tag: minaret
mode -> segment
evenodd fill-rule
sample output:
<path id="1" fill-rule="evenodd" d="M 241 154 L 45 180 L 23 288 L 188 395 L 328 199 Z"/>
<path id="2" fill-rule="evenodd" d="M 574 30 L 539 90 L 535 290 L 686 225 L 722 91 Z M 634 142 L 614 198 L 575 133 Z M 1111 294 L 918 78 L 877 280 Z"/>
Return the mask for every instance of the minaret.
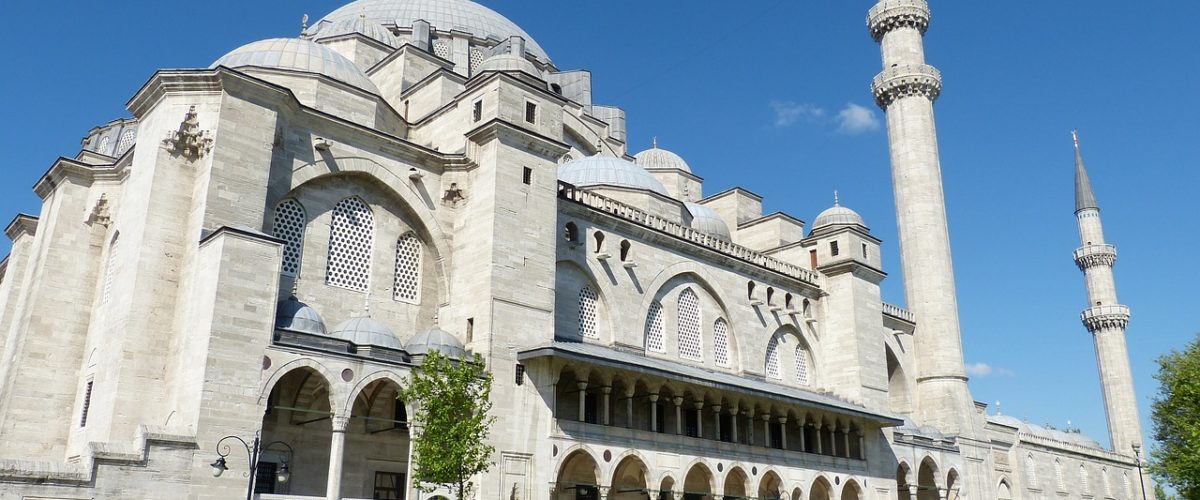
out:
<path id="1" fill-rule="evenodd" d="M 1130 317 L 1129 308 L 1118 302 L 1112 268 L 1116 259 L 1116 247 L 1105 243 L 1099 208 L 1083 162 L 1077 134 L 1073 132 L 1075 155 L 1075 212 L 1082 246 L 1074 252 L 1074 261 L 1084 274 L 1089 306 L 1080 314 L 1084 325 L 1093 336 L 1113 451 L 1128 455 L 1133 454 L 1133 446 L 1140 446 L 1142 441 L 1139 415 L 1124 332 Z"/>
<path id="2" fill-rule="evenodd" d="M 937 69 L 925 63 L 923 37 L 931 18 L 926 0 L 882 0 L 870 10 L 868 18 L 870 33 L 882 48 L 883 71 L 874 78 L 872 88 L 877 104 L 886 112 L 901 257 L 907 304 L 916 317 L 915 352 L 917 361 L 916 414 L 919 423 L 934 426 L 949 435 L 970 434 L 974 424 L 974 405 L 968 389 L 963 359 L 954 279 L 932 103 L 941 95 L 941 76 Z"/>

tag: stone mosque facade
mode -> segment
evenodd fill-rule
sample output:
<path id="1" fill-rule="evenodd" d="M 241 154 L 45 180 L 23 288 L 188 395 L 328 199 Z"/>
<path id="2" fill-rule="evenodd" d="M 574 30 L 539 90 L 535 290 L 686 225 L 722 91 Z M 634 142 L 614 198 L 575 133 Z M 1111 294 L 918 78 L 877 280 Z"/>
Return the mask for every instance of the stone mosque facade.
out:
<path id="1" fill-rule="evenodd" d="M 39 216 L 19 215 L 5 228 L 13 247 L 0 269 L 0 499 L 448 499 L 449 492 L 418 493 L 411 485 L 409 406 L 396 391 L 432 350 L 458 358 L 479 354 L 494 377 L 493 467 L 475 479 L 478 499 L 598 500 L 751 498 L 800 500 L 1133 499 L 1143 496 L 1135 448 L 1142 440 L 1124 336 L 1129 310 L 1117 301 L 1112 271 L 1116 250 L 1104 241 L 1097 203 L 1076 145 L 1076 200 L 1082 245 L 1073 257 L 1086 277 L 1089 305 L 1081 318 L 1095 340 L 1113 449 L 1077 433 L 1033 425 L 988 409 L 971 398 L 964 369 L 933 113 L 942 77 L 923 57 L 923 38 L 931 16 L 925 0 L 883 0 L 868 12 L 868 33 L 882 45 L 883 68 L 871 88 L 887 116 L 907 310 L 881 301 L 881 244 L 858 214 L 836 203 L 808 223 L 786 213 L 763 213 L 763 198 L 741 187 L 708 194 L 699 175 L 679 155 L 658 147 L 628 151 L 624 110 L 592 101 L 590 72 L 561 70 L 526 32 L 495 11 L 467 0 L 356 0 L 306 27 L 300 37 L 258 41 L 235 49 L 204 69 L 159 70 L 127 102 L 131 116 L 91 129 L 77 154 L 58 158 L 33 186 L 43 203 Z M 241 442 L 261 438 L 259 465 L 252 476 Z M 229 472 L 213 475 L 219 455 Z"/>

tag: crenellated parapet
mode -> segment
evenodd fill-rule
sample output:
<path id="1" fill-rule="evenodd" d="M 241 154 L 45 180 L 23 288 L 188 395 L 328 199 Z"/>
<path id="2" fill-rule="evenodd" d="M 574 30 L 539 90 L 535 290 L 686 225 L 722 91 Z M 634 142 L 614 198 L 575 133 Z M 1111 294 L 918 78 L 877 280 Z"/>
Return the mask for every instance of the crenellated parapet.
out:
<path id="1" fill-rule="evenodd" d="M 1108 329 L 1125 329 L 1130 319 L 1130 310 L 1127 305 L 1100 305 L 1087 308 L 1081 314 L 1081 319 L 1088 331 L 1092 333 Z"/>
<path id="2" fill-rule="evenodd" d="M 1084 271 L 1089 268 L 1099 266 L 1105 266 L 1110 267 L 1114 266 L 1117 256 L 1115 246 L 1106 244 L 1100 245 L 1087 245 L 1075 250 L 1073 256 L 1076 263 L 1080 270 Z"/>
<path id="3" fill-rule="evenodd" d="M 920 96 L 925 97 L 932 101 L 936 101 L 942 91 L 942 80 L 940 71 L 931 65 L 921 64 L 911 64 L 894 66 L 884 70 L 873 79 L 872 90 L 877 104 L 884 110 L 894 102 L 905 97 Z"/>
<path id="4" fill-rule="evenodd" d="M 930 11 L 926 0 L 884 0 L 875 5 L 869 12 L 867 22 L 871 35 L 876 42 L 880 42 L 886 33 L 899 28 L 911 28 L 916 29 L 923 35 L 929 26 L 930 18 Z"/>

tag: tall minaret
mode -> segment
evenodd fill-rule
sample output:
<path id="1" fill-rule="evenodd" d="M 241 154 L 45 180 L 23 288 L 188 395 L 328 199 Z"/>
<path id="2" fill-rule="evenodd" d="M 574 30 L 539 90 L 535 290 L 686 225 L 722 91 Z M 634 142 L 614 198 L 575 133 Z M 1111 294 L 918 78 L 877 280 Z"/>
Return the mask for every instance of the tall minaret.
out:
<path id="1" fill-rule="evenodd" d="M 1128 455 L 1133 453 L 1133 446 L 1140 446 L 1142 441 L 1139 415 L 1124 332 L 1130 317 L 1129 308 L 1118 302 L 1112 268 L 1116 259 L 1116 247 L 1105 243 L 1099 209 L 1082 158 L 1077 134 L 1073 132 L 1075 155 L 1075 212 L 1082 246 L 1074 252 L 1074 261 L 1084 274 L 1089 306 L 1080 314 L 1084 325 L 1093 336 L 1111 440 L 1115 452 Z"/>
<path id="2" fill-rule="evenodd" d="M 931 18 L 926 0 L 882 0 L 869 11 L 868 24 L 872 36 L 882 47 L 883 71 L 874 78 L 872 88 L 877 104 L 886 112 L 901 257 L 907 304 L 916 317 L 915 352 L 917 361 L 916 416 L 920 424 L 931 425 L 948 434 L 971 434 L 975 413 L 968 387 L 963 359 L 954 279 L 932 103 L 941 95 L 941 76 L 937 69 L 924 63 L 923 37 Z"/>

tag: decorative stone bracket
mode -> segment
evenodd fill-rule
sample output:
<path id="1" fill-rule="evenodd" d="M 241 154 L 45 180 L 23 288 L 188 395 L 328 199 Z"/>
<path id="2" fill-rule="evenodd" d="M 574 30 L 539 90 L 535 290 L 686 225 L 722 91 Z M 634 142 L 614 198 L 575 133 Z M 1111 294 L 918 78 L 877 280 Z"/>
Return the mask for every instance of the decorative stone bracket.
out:
<path id="1" fill-rule="evenodd" d="M 922 96 L 932 101 L 936 101 L 942 91 L 942 79 L 939 71 L 932 66 L 923 64 L 901 65 L 886 69 L 873 79 L 872 90 L 877 104 L 886 111 L 887 107 L 903 97 Z"/>
<path id="2" fill-rule="evenodd" d="M 109 202 L 105 194 L 102 193 L 86 222 L 87 224 L 92 225 L 97 224 L 107 228 L 111 222 L 111 218 L 109 208 Z"/>
<path id="3" fill-rule="evenodd" d="M 1089 268 L 1101 265 L 1110 267 L 1114 266 L 1117 256 L 1115 247 L 1111 245 L 1089 245 L 1080 248 L 1075 251 L 1073 256 L 1076 263 L 1080 270 L 1084 271 Z"/>
<path id="4" fill-rule="evenodd" d="M 167 138 L 163 140 L 162 145 L 172 156 L 185 158 L 190 161 L 194 161 L 202 157 L 211 150 L 213 141 L 208 131 L 200 130 L 196 109 L 193 104 L 189 109 L 177 130 L 168 134 Z"/>
<path id="5" fill-rule="evenodd" d="M 1128 307 L 1123 305 L 1103 305 L 1101 306 L 1094 306 L 1084 310 L 1081 314 L 1081 319 L 1088 331 L 1092 333 L 1107 329 L 1125 329 L 1130 319 L 1130 311 Z"/>

